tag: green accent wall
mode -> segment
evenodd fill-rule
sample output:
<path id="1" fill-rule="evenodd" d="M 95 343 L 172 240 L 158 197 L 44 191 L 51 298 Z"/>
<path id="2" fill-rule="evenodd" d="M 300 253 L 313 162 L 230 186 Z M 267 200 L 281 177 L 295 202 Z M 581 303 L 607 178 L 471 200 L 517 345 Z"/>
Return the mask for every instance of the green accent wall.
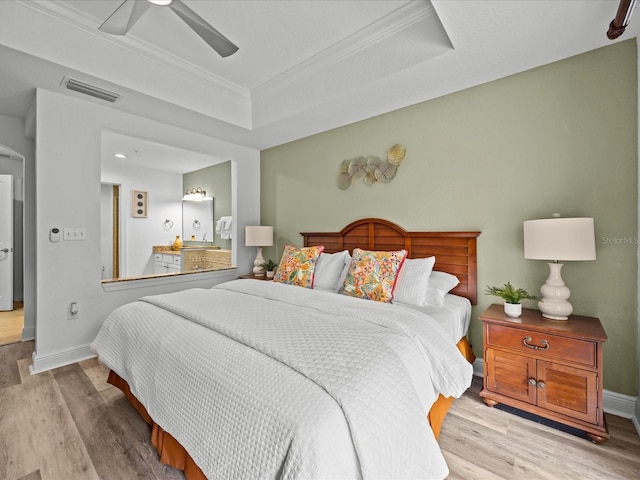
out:
<path id="1" fill-rule="evenodd" d="M 478 230 L 478 272 L 479 304 L 474 307 L 469 336 L 476 355 L 482 357 L 482 329 L 478 316 L 489 304 L 502 302 L 483 293 L 487 285 L 501 285 L 507 281 L 536 293 L 549 275 L 546 262 L 524 259 L 522 221 L 550 217 L 555 211 L 565 217 L 586 216 L 595 218 L 597 261 L 566 262 L 561 274 L 572 292 L 571 300 L 576 314 L 600 317 L 609 339 L 604 348 L 604 386 L 608 390 L 633 396 L 638 394 L 637 244 L 638 240 L 637 49 L 635 40 L 629 40 L 495 81 L 263 151 L 261 155 L 261 224 L 274 226 L 276 246 L 265 250 L 265 258 L 279 259 L 284 244 L 302 245 L 301 231 L 335 231 L 362 217 L 380 217 L 393 221 L 409 231 Z M 385 159 L 388 149 L 397 142 L 406 146 L 407 154 L 393 182 L 366 186 L 360 179 L 343 191 L 335 183 L 341 161 L 371 154 Z M 535 302 L 525 301 L 525 306 L 535 307 Z"/>
<path id="2" fill-rule="evenodd" d="M 216 223 L 221 216 L 232 216 L 232 208 L 231 191 L 232 187 L 231 178 L 231 161 L 222 163 L 218 164 L 188 173 L 183 175 L 183 190 L 200 186 L 208 193 L 206 194 L 214 197 L 214 232 Z M 215 234 L 215 243 L 222 249 L 231 249 L 231 239 L 221 239 L 219 234 Z"/>

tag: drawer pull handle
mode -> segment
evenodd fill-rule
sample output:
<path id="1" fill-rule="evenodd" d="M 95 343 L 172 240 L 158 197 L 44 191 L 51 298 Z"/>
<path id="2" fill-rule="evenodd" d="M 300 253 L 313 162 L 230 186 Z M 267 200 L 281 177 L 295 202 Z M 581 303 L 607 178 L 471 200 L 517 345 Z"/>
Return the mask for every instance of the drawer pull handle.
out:
<path id="1" fill-rule="evenodd" d="M 535 386 L 537 383 L 535 379 L 533 378 L 529 378 L 528 383 L 533 386 Z"/>
<path id="2" fill-rule="evenodd" d="M 539 381 L 538 384 L 537 384 L 539 388 L 545 388 L 546 386 L 546 385 L 543 381 Z"/>
<path id="3" fill-rule="evenodd" d="M 534 345 L 527 342 L 531 342 L 532 338 L 528 336 L 523 339 L 523 344 L 527 347 L 536 350 L 547 350 L 551 347 L 550 346 L 547 340 L 543 339 L 544 340 L 541 340 L 542 345 Z"/>

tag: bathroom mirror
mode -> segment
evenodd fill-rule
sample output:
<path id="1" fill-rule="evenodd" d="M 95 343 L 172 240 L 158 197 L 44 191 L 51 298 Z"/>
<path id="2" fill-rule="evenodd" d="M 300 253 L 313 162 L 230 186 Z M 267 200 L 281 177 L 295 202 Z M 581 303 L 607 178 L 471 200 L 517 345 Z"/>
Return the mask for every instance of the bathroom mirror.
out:
<path id="1" fill-rule="evenodd" d="M 213 242 L 215 240 L 214 235 L 214 199 L 211 197 L 206 197 L 200 200 L 182 200 L 182 237 L 184 241 Z"/>

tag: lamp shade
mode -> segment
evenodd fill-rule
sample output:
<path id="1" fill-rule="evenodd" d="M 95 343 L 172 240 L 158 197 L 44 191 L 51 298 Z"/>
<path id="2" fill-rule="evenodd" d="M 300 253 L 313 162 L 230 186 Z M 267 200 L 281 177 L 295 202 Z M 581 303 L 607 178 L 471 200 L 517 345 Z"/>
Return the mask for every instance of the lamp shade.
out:
<path id="1" fill-rule="evenodd" d="M 524 221 L 524 257 L 528 259 L 563 261 L 596 260 L 594 224 L 593 218 L 551 218 L 547 219 Z"/>
<path id="2" fill-rule="evenodd" d="M 245 226 L 245 245 L 248 246 L 264 247 L 273 245 L 273 227 L 269 226 Z"/>

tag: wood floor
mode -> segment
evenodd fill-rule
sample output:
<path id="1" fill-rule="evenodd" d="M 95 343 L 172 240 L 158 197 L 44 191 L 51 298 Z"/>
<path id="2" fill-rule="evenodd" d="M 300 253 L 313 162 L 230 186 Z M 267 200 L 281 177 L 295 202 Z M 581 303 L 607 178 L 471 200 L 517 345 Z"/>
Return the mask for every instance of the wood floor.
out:
<path id="1" fill-rule="evenodd" d="M 14 310 L 10 311 L 0 311 L 0 346 L 3 345 L 20 341 L 22 337 L 22 333 L 24 321 L 24 308 L 22 302 L 14 302 Z"/>
<path id="2" fill-rule="evenodd" d="M 132 408 L 119 391 L 106 383 L 107 371 L 94 359 L 33 376 L 28 372 L 34 342 L 26 342 L 0 346 L 0 480 L 75 480 L 182 479 L 182 473 L 158 462 L 156 452 L 150 444 L 150 429 Z M 607 415 L 611 439 L 598 447 L 588 441 L 484 405 L 478 395 L 481 383 L 476 379 L 471 389 L 460 399 L 456 400 L 444 424 L 439 442 L 450 468 L 449 479 L 482 480 L 516 479 L 521 480 L 581 479 L 636 479 L 640 470 L 640 440 L 630 420 Z"/>

